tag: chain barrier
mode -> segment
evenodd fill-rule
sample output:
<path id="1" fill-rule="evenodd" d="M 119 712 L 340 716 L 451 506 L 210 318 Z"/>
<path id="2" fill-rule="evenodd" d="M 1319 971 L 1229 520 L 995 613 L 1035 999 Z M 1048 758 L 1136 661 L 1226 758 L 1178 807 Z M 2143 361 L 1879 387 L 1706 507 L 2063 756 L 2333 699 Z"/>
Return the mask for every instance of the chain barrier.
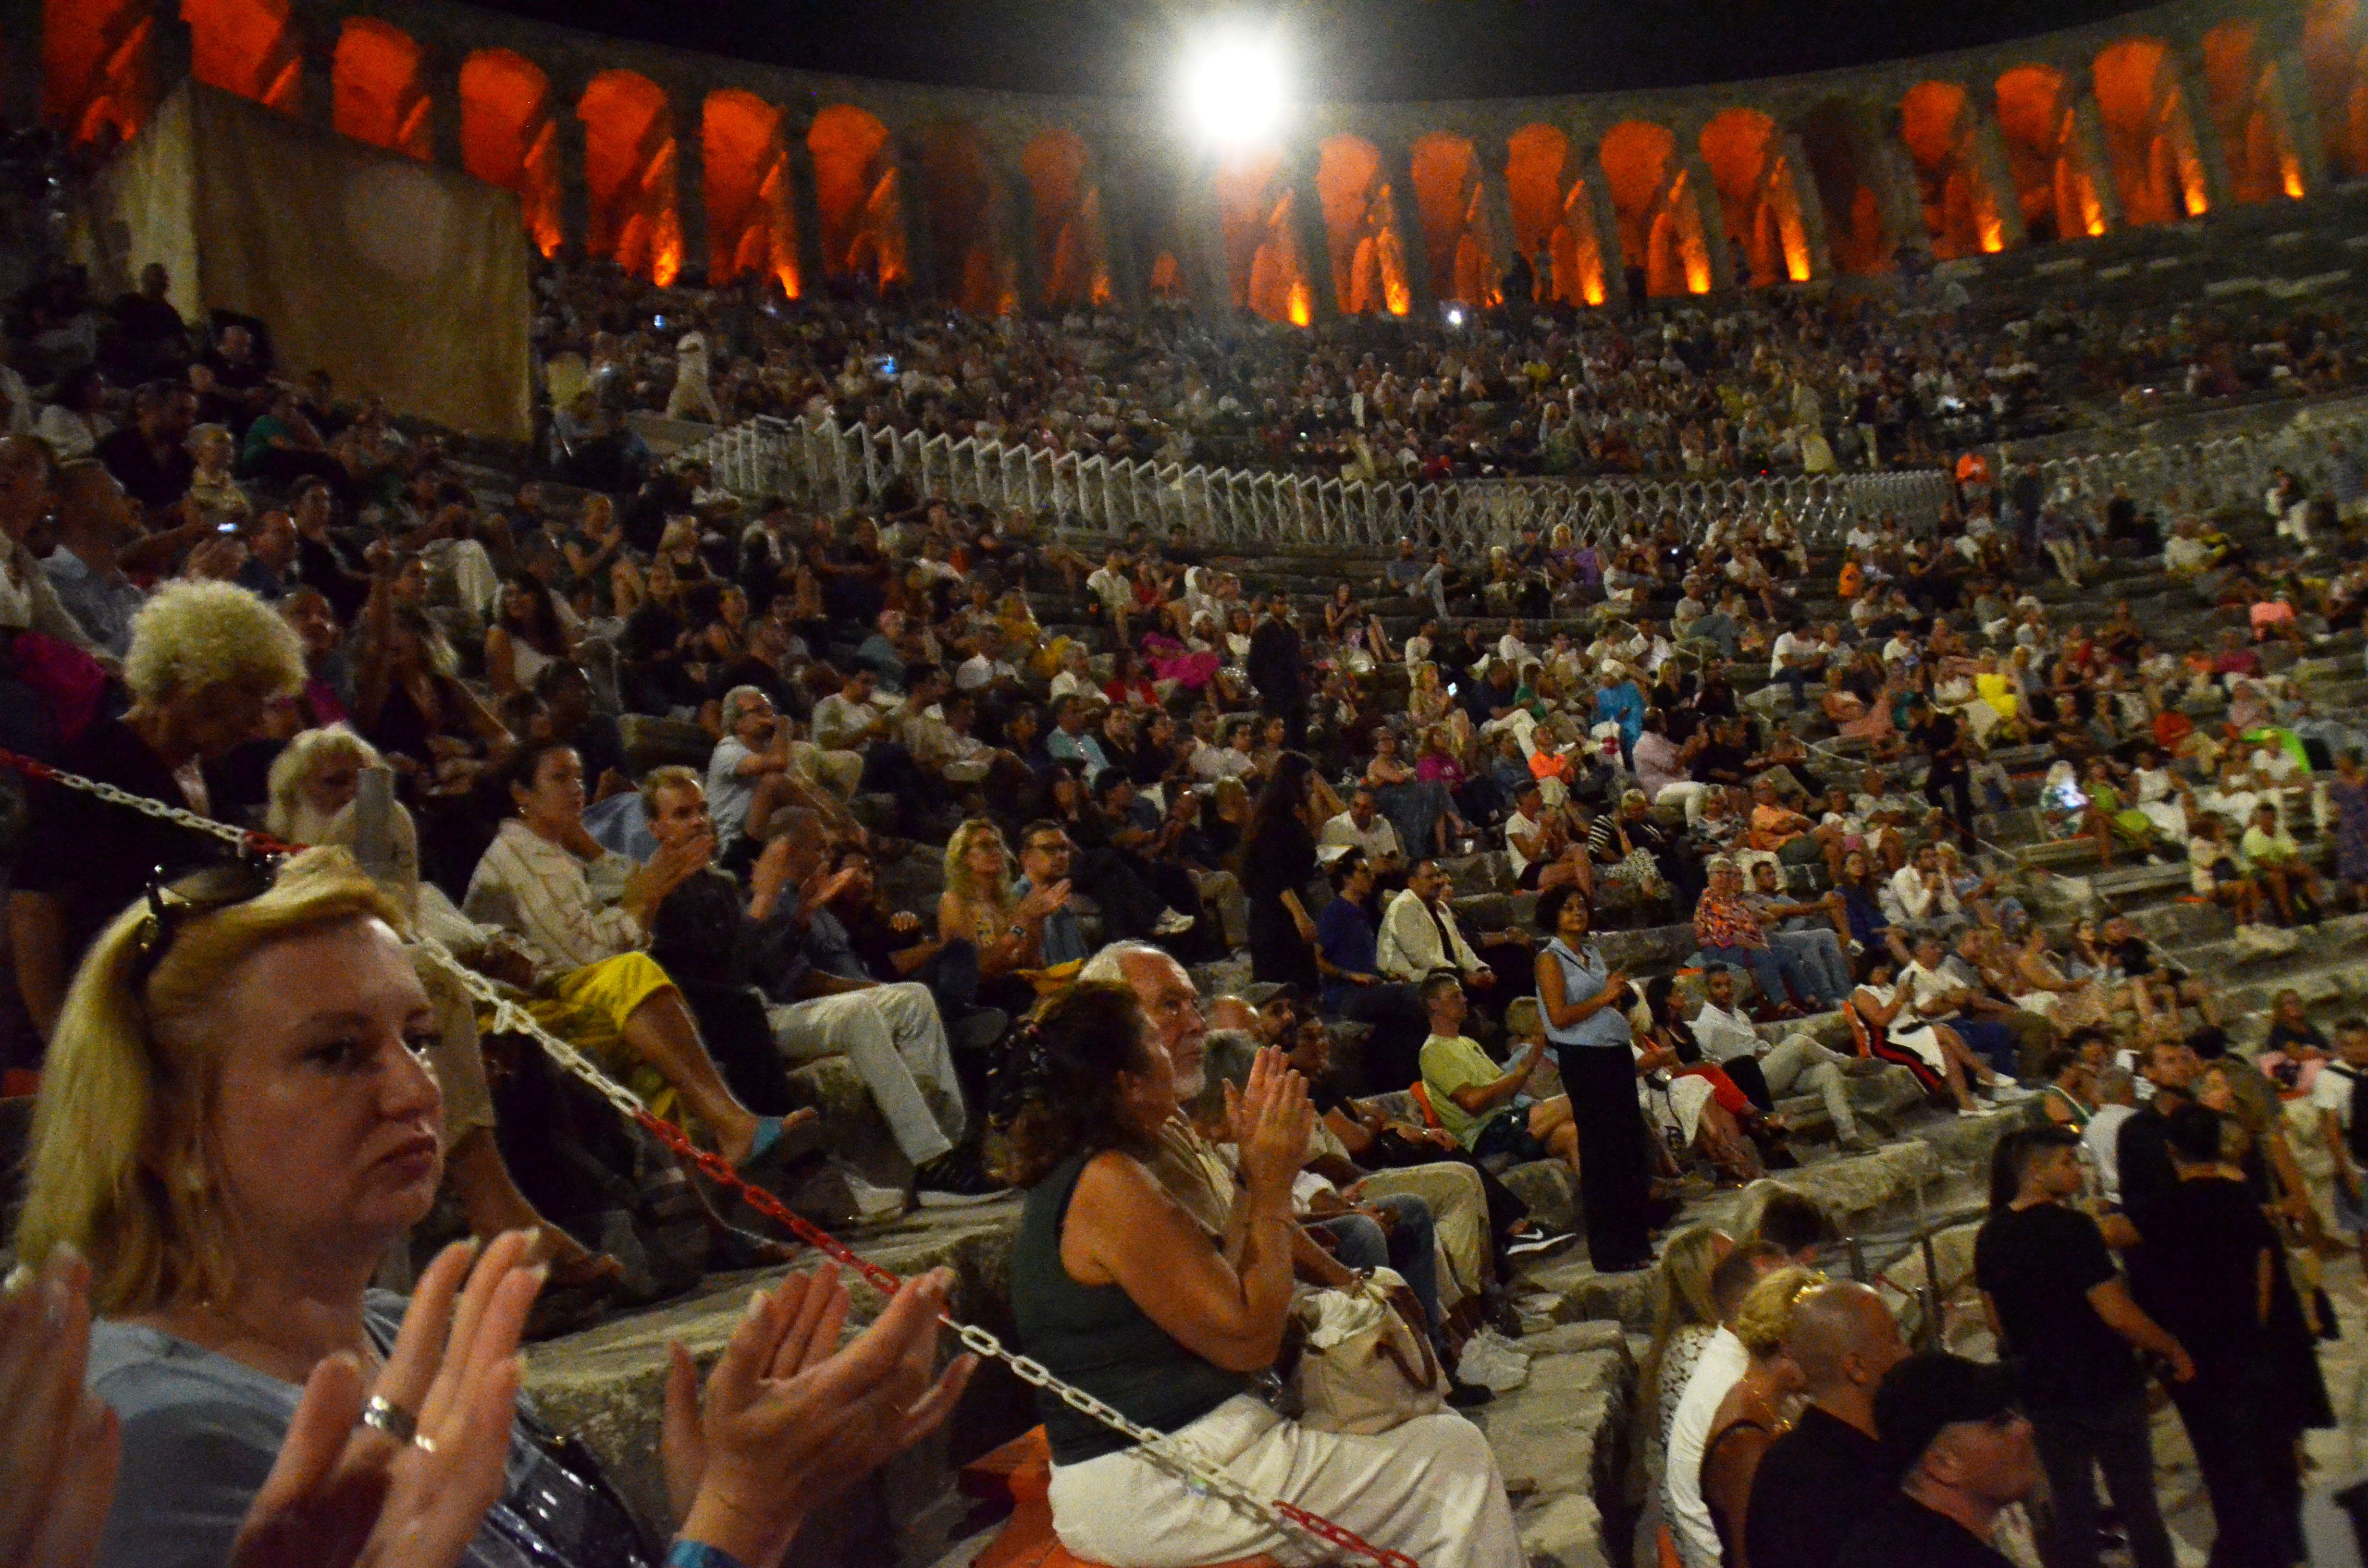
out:
<path id="1" fill-rule="evenodd" d="M 467 968 L 435 939 L 419 935 L 413 944 L 492 1015 L 489 1033 L 511 1032 L 529 1037 L 554 1062 L 671 1152 L 797 1238 L 891 1296 L 904 1284 L 899 1276 L 857 1255 L 845 1242 L 789 1209 L 776 1195 L 746 1180 L 720 1154 L 696 1147 L 686 1130 L 656 1115 L 575 1047 L 553 1034 L 493 981 Z M 1068 1406 L 1132 1439 L 1146 1460 L 1200 1494 L 1215 1498 L 1281 1532 L 1295 1530 L 1326 1546 L 1369 1561 L 1382 1568 L 1421 1568 L 1406 1553 L 1374 1546 L 1340 1525 L 1281 1499 L 1260 1498 L 1227 1471 L 1062 1380 L 1033 1359 L 1010 1349 L 989 1331 L 942 1314 L 940 1320 L 971 1351 L 1001 1363 L 1029 1387 L 1048 1391 Z M 305 847 L 258 831 L 242 828 L 2 749 L 0 766 L 222 841 L 256 856 L 286 856 Z"/>

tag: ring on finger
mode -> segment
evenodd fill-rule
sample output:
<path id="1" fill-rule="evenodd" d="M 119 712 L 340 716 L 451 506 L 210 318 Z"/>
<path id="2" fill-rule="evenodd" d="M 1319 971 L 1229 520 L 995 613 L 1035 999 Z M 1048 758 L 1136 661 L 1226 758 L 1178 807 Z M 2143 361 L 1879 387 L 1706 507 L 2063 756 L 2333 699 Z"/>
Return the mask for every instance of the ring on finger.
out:
<path id="1" fill-rule="evenodd" d="M 374 1394 L 366 1401 L 360 1418 L 361 1425 L 383 1433 L 399 1444 L 412 1443 L 416 1437 L 416 1417 L 384 1396 Z"/>

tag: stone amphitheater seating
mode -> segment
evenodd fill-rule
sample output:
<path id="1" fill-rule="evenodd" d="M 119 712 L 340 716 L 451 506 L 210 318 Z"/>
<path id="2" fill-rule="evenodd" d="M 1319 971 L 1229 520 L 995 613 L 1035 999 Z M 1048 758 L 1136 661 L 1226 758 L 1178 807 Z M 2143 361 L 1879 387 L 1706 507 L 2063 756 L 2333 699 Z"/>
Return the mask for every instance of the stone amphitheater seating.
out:
<path id="1" fill-rule="evenodd" d="M 1532 1559 L 1574 1564 L 1623 1560 L 1638 1501 L 1627 1489 L 1635 1365 L 1650 1319 L 1645 1276 L 1598 1277 L 1580 1252 L 1528 1268 L 1514 1289 L 1533 1363 L 1530 1383 L 1476 1413 L 1508 1476 Z M 1942 1287 L 1962 1277 L 1990 1146 L 2018 1118 L 2005 1111 L 1968 1121 L 1930 1114 L 1903 1069 L 1850 1081 L 1853 1100 L 1889 1138 L 1870 1153 L 1835 1150 L 1814 1096 L 1787 1102 L 1805 1163 L 1782 1180 L 1825 1203 L 1854 1242 L 1833 1266 L 1865 1268 L 1915 1322 L 1928 1266 Z M 2123 912 L 2179 962 L 2217 977 L 2230 1004 L 2238 1044 L 2256 1044 L 2270 998 L 2290 985 L 2312 1001 L 2368 1000 L 2368 915 L 2328 920 L 2291 951 L 2269 955 L 2237 944 L 2225 912 L 2189 899 L 2183 866 L 2099 867 L 2089 842 L 2043 839 L 2034 805 L 2044 754 L 2025 748 L 1998 754 L 2015 779 L 2013 801 L 1978 820 L 1992 854 L 2022 875 L 2021 896 L 2049 916 L 2092 909 Z M 951 1433 L 870 1481 L 800 1542 L 801 1562 L 826 1566 L 878 1563 L 879 1542 L 894 1540 L 899 1564 L 925 1564 L 1008 1506 L 1001 1537 L 970 1534 L 963 1554 L 993 1568 L 1069 1562 L 1042 1526 L 1040 1484 L 1023 1460 L 1033 1414 L 1016 1380 L 991 1373 L 977 1380 Z M 737 1311 L 741 1281 L 717 1278 L 697 1298 L 538 1348 L 531 1384 L 548 1411 L 616 1461 L 655 1451 L 659 1344 L 676 1335 L 712 1357 Z M 925 1213 L 860 1237 L 863 1252 L 894 1270 L 946 1266 L 957 1271 L 962 1315 L 998 1333 L 1008 1332 L 1004 1252 L 1019 1207 L 1008 1199 L 951 1217 Z M 2217 631 L 2221 615 L 2149 570 L 2115 562 L 2078 594 L 2051 580 L 2033 588 L 2057 616 L 2102 618 L 2123 597 L 2152 631 L 2175 643 Z M 1249 592 L 1285 591 L 1311 616 L 1338 580 L 1377 577 L 1382 560 L 1370 552 L 1288 550 L 1215 562 L 1241 574 Z M 852 1074 L 823 1062 L 795 1074 L 842 1139 L 882 1180 L 897 1177 L 893 1146 Z M 1491 851 L 1450 862 L 1464 923 L 1496 926 L 1526 921 L 1535 897 L 1513 889 L 1501 855 Z M 2356 632 L 2293 658 L 2285 672 L 2326 708 L 2358 708 L 2368 696 Z M 1692 956 L 1691 927 L 1676 924 L 1606 933 L 1604 944 L 1624 966 L 1658 973 Z M 1505 1178 L 1549 1220 L 1571 1220 L 1573 1195 L 1559 1165 L 1516 1166 Z M 893 868 L 900 906 L 927 909 L 938 892 L 939 866 L 918 854 Z M 1041 620 L 1108 648 L 1076 600 L 1057 593 L 1034 597 Z M 1749 1195 L 1721 1191 L 1696 1195 L 1684 1220 L 1736 1224 Z M 1833 615 L 1831 551 L 1818 551 L 1808 597 L 1812 615 Z M 695 750 L 680 733 L 649 722 L 628 738 L 651 752 Z M 655 1472 L 625 1462 L 627 1494 L 645 1506 L 661 1495 Z M 1377 606 L 1394 638 L 1413 631 L 1420 611 L 1401 598 Z M 1224 963 L 1199 971 L 1204 990 L 1220 990 L 1247 978 Z M 1840 1017 L 1828 1014 L 1804 1026 L 1838 1045 L 1848 1037 Z M 1952 1219 L 1924 1252 L 1899 1233 Z M 2300 812 L 2295 825 L 2315 853 L 2328 852 Z M 1765 680 L 1739 669 L 1738 688 L 1754 694 Z M 2248 511 L 2236 531 L 2260 530 Z"/>

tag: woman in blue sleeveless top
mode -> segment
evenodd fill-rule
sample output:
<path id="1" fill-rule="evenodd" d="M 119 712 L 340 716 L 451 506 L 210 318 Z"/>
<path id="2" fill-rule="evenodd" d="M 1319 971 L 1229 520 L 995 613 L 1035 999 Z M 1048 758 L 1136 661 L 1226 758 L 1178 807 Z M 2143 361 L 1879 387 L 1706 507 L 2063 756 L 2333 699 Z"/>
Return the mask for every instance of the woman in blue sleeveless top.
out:
<path id="1" fill-rule="evenodd" d="M 1633 1039 L 1622 1010 L 1633 995 L 1626 972 L 1611 969 L 1591 939 L 1591 908 L 1579 890 L 1566 885 L 1550 890 L 1538 903 L 1536 923 L 1553 938 L 1535 961 L 1539 1000 L 1579 1138 L 1581 1199 L 1594 1267 L 1600 1272 L 1632 1271 L 1651 1267 L 1649 1144 L 1638 1099 Z"/>

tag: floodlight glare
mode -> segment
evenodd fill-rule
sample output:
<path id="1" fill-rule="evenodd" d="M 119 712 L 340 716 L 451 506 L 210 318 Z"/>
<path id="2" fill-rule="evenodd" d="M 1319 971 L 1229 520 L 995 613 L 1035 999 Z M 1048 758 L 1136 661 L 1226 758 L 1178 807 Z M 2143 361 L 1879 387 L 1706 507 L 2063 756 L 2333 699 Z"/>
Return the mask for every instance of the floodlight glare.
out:
<path id="1" fill-rule="evenodd" d="M 1245 28 L 1232 28 L 1209 35 L 1187 51 L 1183 61 L 1182 93 L 1186 115 L 1196 134 L 1221 145 L 1243 145 L 1268 138 L 1280 128 L 1286 106 L 1284 61 L 1279 41 L 1270 34 Z"/>

